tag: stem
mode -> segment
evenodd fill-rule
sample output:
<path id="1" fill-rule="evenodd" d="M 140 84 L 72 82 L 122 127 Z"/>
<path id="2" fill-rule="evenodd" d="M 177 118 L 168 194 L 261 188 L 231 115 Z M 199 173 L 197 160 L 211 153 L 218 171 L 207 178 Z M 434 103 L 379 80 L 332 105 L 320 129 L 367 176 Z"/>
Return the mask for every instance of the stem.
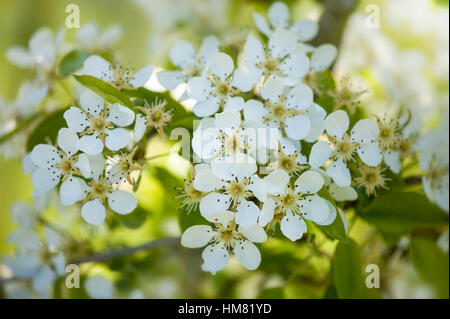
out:
<path id="1" fill-rule="evenodd" d="M 180 240 L 180 237 L 168 237 L 154 240 L 137 246 L 121 248 L 109 251 L 110 252 L 94 254 L 89 256 L 71 261 L 75 264 L 80 264 L 88 262 L 101 262 L 108 261 L 115 258 L 132 254 L 139 251 L 151 250 L 157 248 L 168 246 L 174 246 L 178 244 Z"/>

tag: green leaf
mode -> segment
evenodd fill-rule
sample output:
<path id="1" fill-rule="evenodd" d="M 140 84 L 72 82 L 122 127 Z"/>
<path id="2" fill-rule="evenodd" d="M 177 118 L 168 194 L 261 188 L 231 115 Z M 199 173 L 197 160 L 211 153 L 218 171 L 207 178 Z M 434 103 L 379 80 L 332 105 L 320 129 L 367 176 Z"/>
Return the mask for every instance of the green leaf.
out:
<path id="1" fill-rule="evenodd" d="M 338 299 L 336 288 L 334 285 L 329 285 L 331 286 L 328 286 L 323 296 L 323 299 Z"/>
<path id="2" fill-rule="evenodd" d="M 113 214 L 115 220 L 116 220 L 122 225 L 127 228 L 134 229 L 136 229 L 142 226 L 145 222 L 147 218 L 151 213 L 145 209 L 140 206 L 138 206 L 134 211 L 130 213 L 125 215 L 117 214 Z"/>
<path id="3" fill-rule="evenodd" d="M 438 247 L 434 241 L 419 238 L 415 238 L 411 240 L 409 248 L 409 257 L 416 270 L 421 277 L 435 288 L 439 298 L 449 298 L 449 257 Z"/>
<path id="4" fill-rule="evenodd" d="M 67 126 L 67 124 L 63 116 L 63 115 L 67 108 L 58 110 L 45 116 L 37 125 L 32 132 L 28 138 L 26 148 L 28 152 L 32 151 L 35 145 L 42 144 L 46 144 L 49 142 L 56 145 L 58 131 L 62 128 Z"/>
<path id="5" fill-rule="evenodd" d="M 208 221 L 201 215 L 199 210 L 198 209 L 189 213 L 189 214 L 184 211 L 183 210 L 179 211 L 179 219 L 178 217 L 179 226 L 181 230 L 181 232 L 183 232 L 188 228 L 195 225 L 210 225 L 212 224 Z"/>
<path id="6" fill-rule="evenodd" d="M 339 213 L 337 212 L 336 213 L 336 217 L 332 224 L 326 226 L 316 225 L 319 229 L 332 239 L 336 239 L 342 241 L 346 241 L 347 237 L 342 219 Z M 334 201 L 334 200 L 326 188 L 321 188 L 323 189 L 318 192 L 318 195 L 326 199 L 332 203 L 335 207 L 337 211 L 336 205 Z"/>
<path id="7" fill-rule="evenodd" d="M 285 295 L 284 292 L 284 288 L 282 287 L 275 287 L 271 288 L 268 288 L 264 289 L 261 291 L 259 293 L 256 297 L 256 299 L 283 299 Z"/>
<path id="8" fill-rule="evenodd" d="M 106 100 L 111 103 L 119 103 L 130 108 L 134 108 L 134 104 L 130 100 L 126 94 L 120 91 L 116 88 L 110 84 L 103 81 L 95 77 L 87 75 L 72 75 L 79 83 L 101 96 Z"/>
<path id="9" fill-rule="evenodd" d="M 385 194 L 378 197 L 366 208 L 357 207 L 356 211 L 359 216 L 376 227 L 381 232 L 385 234 L 401 234 L 417 228 L 432 227 L 448 223 L 448 215 L 437 206 L 429 201 L 423 194 L 412 192 L 407 192 L 393 191 Z"/>
<path id="10" fill-rule="evenodd" d="M 84 62 L 87 57 L 89 57 L 89 53 L 85 51 L 81 50 L 73 50 L 64 56 L 60 63 L 59 68 L 61 75 L 64 77 L 68 76 L 82 67 Z"/>
<path id="11" fill-rule="evenodd" d="M 333 270 L 334 283 L 336 287 L 337 294 L 339 298 L 349 299 L 362 298 L 364 289 L 363 277 L 362 256 L 360 248 L 353 240 L 349 240 L 347 243 L 343 242 L 339 242 L 336 248 L 333 260 Z"/>

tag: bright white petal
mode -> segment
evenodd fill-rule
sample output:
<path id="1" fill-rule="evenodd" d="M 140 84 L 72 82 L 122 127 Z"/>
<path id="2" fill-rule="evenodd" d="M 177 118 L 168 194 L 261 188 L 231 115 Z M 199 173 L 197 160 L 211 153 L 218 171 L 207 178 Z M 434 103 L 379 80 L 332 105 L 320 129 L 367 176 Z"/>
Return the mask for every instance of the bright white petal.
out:
<path id="1" fill-rule="evenodd" d="M 336 183 L 332 183 L 329 187 L 329 191 L 332 197 L 337 201 L 352 201 L 356 200 L 358 196 L 357 193 L 351 186 L 343 187 L 338 186 Z"/>
<path id="2" fill-rule="evenodd" d="M 178 71 L 164 71 L 157 73 L 157 78 L 160 84 L 168 90 L 171 90 L 175 88 L 180 84 L 184 82 L 184 80 L 182 74 Z"/>
<path id="3" fill-rule="evenodd" d="M 332 162 L 328 165 L 326 170 L 327 174 L 331 177 L 336 184 L 342 187 L 350 186 L 351 182 L 351 177 L 350 172 L 345 162 L 341 160 L 337 160 Z"/>
<path id="4" fill-rule="evenodd" d="M 132 212 L 137 206 L 137 201 L 135 197 L 130 193 L 122 190 L 118 190 L 111 193 L 107 195 L 109 207 L 114 211 L 122 215 L 128 214 Z"/>
<path id="5" fill-rule="evenodd" d="M 12 63 L 22 68 L 28 68 L 32 66 L 33 62 L 33 57 L 31 56 L 27 50 L 21 47 L 12 47 L 7 50 L 6 55 L 7 59 Z"/>
<path id="6" fill-rule="evenodd" d="M 77 178 L 71 177 L 65 181 L 61 184 L 60 191 L 60 198 L 62 205 L 69 206 L 74 204 L 79 198 L 81 194 L 81 187 L 79 183 Z"/>
<path id="7" fill-rule="evenodd" d="M 190 42 L 182 40 L 177 40 L 173 45 L 171 49 L 169 54 L 171 60 L 174 65 L 179 67 L 183 69 L 188 68 L 194 65 L 196 59 L 196 55 L 194 46 Z"/>
<path id="8" fill-rule="evenodd" d="M 120 128 L 110 130 L 106 130 L 105 146 L 109 149 L 113 151 L 117 151 L 125 147 L 129 144 L 131 139 L 130 134 L 127 130 Z"/>
<path id="9" fill-rule="evenodd" d="M 211 72 L 218 77 L 223 81 L 232 73 L 234 68 L 234 64 L 232 58 L 228 55 L 224 53 L 220 52 L 219 52 L 211 56 L 209 63 Z"/>
<path id="10" fill-rule="evenodd" d="M 304 19 L 295 23 L 291 26 L 291 31 L 293 31 L 297 36 L 298 40 L 302 42 L 306 42 L 311 40 L 317 35 L 319 27 L 318 25 L 319 24 L 314 21 L 308 19 Z"/>
<path id="11" fill-rule="evenodd" d="M 63 116 L 67 123 L 68 127 L 76 132 L 82 132 L 89 126 L 89 122 L 86 115 L 82 110 L 77 107 L 72 106 L 66 111 L 65 111 Z"/>
<path id="12" fill-rule="evenodd" d="M 229 97 L 224 107 L 224 111 L 232 110 L 235 111 L 241 111 L 244 107 L 245 103 L 243 98 L 238 96 L 233 96 L 235 97 Z"/>
<path id="13" fill-rule="evenodd" d="M 80 104 L 83 109 L 88 113 L 95 118 L 99 117 L 99 116 L 102 111 L 104 107 L 104 102 L 103 98 L 98 95 L 87 88 L 81 95 L 80 98 Z"/>
<path id="14" fill-rule="evenodd" d="M 277 103 L 283 92 L 284 87 L 284 83 L 280 80 L 272 78 L 269 78 L 260 89 L 261 97 L 266 100 L 268 100 L 273 103 Z"/>
<path id="15" fill-rule="evenodd" d="M 194 178 L 193 183 L 194 188 L 200 191 L 204 192 L 208 192 L 221 189 L 225 184 L 224 182 L 215 175 L 214 174 L 210 168 L 208 167 L 197 172 Z"/>
<path id="16" fill-rule="evenodd" d="M 313 92 L 310 87 L 304 84 L 299 84 L 290 90 L 286 97 L 286 103 L 289 108 L 294 108 L 298 110 L 305 110 L 311 106 L 313 102 L 313 98 L 314 96 Z"/>
<path id="17" fill-rule="evenodd" d="M 232 86 L 238 89 L 243 92 L 247 92 L 251 90 L 256 83 L 255 82 L 255 78 L 253 74 L 249 71 L 242 68 L 239 68 L 235 70 L 231 84 Z"/>
<path id="18" fill-rule="evenodd" d="M 290 15 L 288 6 L 284 3 L 279 1 L 275 1 L 269 8 L 268 13 L 268 17 L 271 24 L 274 28 L 285 28 L 289 25 Z"/>
<path id="19" fill-rule="evenodd" d="M 203 251 L 202 256 L 204 262 L 202 265 L 202 270 L 211 272 L 213 275 L 218 271 L 224 269 L 228 263 L 229 258 L 229 254 L 227 250 L 224 246 L 217 244 L 207 246 Z"/>
<path id="20" fill-rule="evenodd" d="M 212 87 L 210 82 L 207 78 L 198 76 L 199 77 L 194 77 L 189 80 L 188 83 L 188 89 L 189 97 L 190 97 L 198 101 L 202 101 L 206 99 L 209 95 L 212 90 Z"/>
<path id="21" fill-rule="evenodd" d="M 302 215 L 305 219 L 320 223 L 321 222 L 328 218 L 330 213 L 330 209 L 328 205 L 326 200 L 319 196 L 315 195 L 314 196 L 310 196 L 305 199 L 300 201 L 300 206 Z"/>
<path id="22" fill-rule="evenodd" d="M 58 132 L 57 142 L 59 147 L 69 155 L 75 154 L 78 150 L 78 142 L 79 140 L 77 134 L 72 130 L 68 128 L 61 128 Z"/>
<path id="23" fill-rule="evenodd" d="M 266 200 L 267 196 L 267 192 L 266 185 L 265 181 L 255 174 L 250 179 L 250 183 L 248 187 L 248 189 L 252 191 L 253 195 L 260 201 L 263 202 Z"/>
<path id="24" fill-rule="evenodd" d="M 272 221 L 274 215 L 274 211 L 276 206 L 275 202 L 272 199 L 268 198 L 264 203 L 258 220 L 258 224 L 263 227 L 267 225 L 268 223 Z"/>
<path id="25" fill-rule="evenodd" d="M 349 126 L 349 118 L 346 112 L 342 110 L 338 110 L 328 115 L 326 119 L 325 118 L 324 126 L 326 130 L 328 135 L 334 136 L 338 138 L 342 138 L 342 137 L 347 130 Z"/>
<path id="26" fill-rule="evenodd" d="M 96 225 L 100 225 L 104 220 L 106 215 L 105 208 L 101 202 L 97 199 L 95 199 L 85 203 L 82 208 L 81 213 L 84 220 L 90 224 Z"/>
<path id="27" fill-rule="evenodd" d="M 103 144 L 96 132 L 95 134 L 89 135 L 85 135 L 81 137 L 78 144 L 78 148 L 85 153 L 91 155 L 95 155 L 100 154 L 103 150 Z"/>
<path id="28" fill-rule="evenodd" d="M 212 55 L 213 55 L 219 51 L 219 43 L 220 45 L 218 38 L 214 36 L 208 36 L 203 39 L 201 47 L 199 53 L 199 57 L 204 66 L 208 61 Z"/>
<path id="29" fill-rule="evenodd" d="M 276 194 L 283 194 L 288 183 L 289 183 L 289 178 L 290 180 L 288 173 L 281 169 L 278 169 L 268 175 L 263 179 L 266 184 L 267 193 L 275 195 Z"/>
<path id="30" fill-rule="evenodd" d="M 50 145 L 44 144 L 37 144 L 33 149 L 31 153 L 31 159 L 34 164 L 41 167 L 44 166 L 46 167 L 56 163 L 60 161 L 61 160 L 59 156 L 58 150 L 54 147 Z"/>
<path id="31" fill-rule="evenodd" d="M 251 242 L 247 240 L 243 240 L 237 242 L 234 248 L 233 253 L 246 269 L 251 270 L 255 270 L 259 265 L 261 261 L 261 255 L 257 247 Z"/>
<path id="32" fill-rule="evenodd" d="M 297 42 L 296 35 L 292 32 L 288 30 L 278 30 L 272 34 L 269 40 L 269 49 L 273 57 L 278 58 L 282 58 L 294 52 L 295 48 L 296 50 Z"/>
<path id="33" fill-rule="evenodd" d="M 199 102 L 194 106 L 193 111 L 194 114 L 199 117 L 205 117 L 210 116 L 214 114 L 219 110 L 220 104 L 219 98 L 215 97 L 210 97 L 203 101 Z"/>
<path id="34" fill-rule="evenodd" d="M 393 150 L 389 149 L 385 151 L 383 156 L 385 164 L 388 166 L 391 171 L 397 174 L 400 172 L 401 168 L 401 164 L 399 151 Z"/>
<path id="35" fill-rule="evenodd" d="M 297 180 L 296 179 L 295 186 L 296 186 L 295 191 L 298 192 L 309 194 L 314 194 L 318 192 L 322 188 L 324 184 L 324 180 L 321 174 L 311 170 L 310 170 L 301 174 Z"/>
<path id="36" fill-rule="evenodd" d="M 204 246 L 208 244 L 212 238 L 216 233 L 210 226 L 206 225 L 196 225 L 192 226 L 185 230 L 181 238 L 181 245 L 188 248 L 199 248 Z"/>
<path id="37" fill-rule="evenodd" d="M 336 208 L 330 201 L 326 200 L 325 201 L 329 208 L 329 213 L 327 217 L 322 220 L 317 221 L 319 220 L 314 221 L 315 223 L 319 225 L 326 226 L 332 224 L 336 218 L 337 214 Z"/>
<path id="38" fill-rule="evenodd" d="M 83 64 L 83 74 L 92 76 L 101 79 L 105 81 L 112 81 L 112 68 L 110 63 L 101 57 L 97 55 L 92 55 L 85 60 Z"/>
<path id="39" fill-rule="evenodd" d="M 133 137 L 134 142 L 138 142 L 143 136 L 144 135 L 147 128 L 146 125 L 146 119 L 142 114 L 138 114 L 137 116 L 136 114 L 136 118 Z"/>
<path id="40" fill-rule="evenodd" d="M 287 77 L 293 80 L 293 83 L 297 83 L 302 77 L 308 73 L 310 64 L 309 58 L 302 52 L 297 52 L 299 53 L 294 53 L 286 57 L 281 64 L 280 68 Z"/>
<path id="41" fill-rule="evenodd" d="M 25 174 L 34 172 L 38 167 L 38 166 L 33 163 L 31 156 L 31 151 L 30 153 L 26 154 L 22 160 L 22 169 Z"/>
<path id="42" fill-rule="evenodd" d="M 297 215 L 291 212 L 287 212 L 285 216 L 283 218 L 280 224 L 280 228 L 282 233 L 289 239 L 292 241 L 295 241 L 302 238 L 303 234 L 307 231 L 307 227 L 304 221 Z"/>
<path id="43" fill-rule="evenodd" d="M 247 227 L 239 226 L 238 231 L 240 233 L 244 235 L 249 241 L 259 243 L 265 242 L 267 239 L 267 235 L 264 229 L 264 228 L 259 225 L 253 225 L 255 226 Z"/>
<path id="44" fill-rule="evenodd" d="M 206 218 L 211 214 L 222 211 L 226 211 L 230 205 L 230 200 L 229 196 L 223 194 L 215 193 L 213 192 L 203 197 L 200 203 L 199 207 L 201 215 Z"/>
<path id="45" fill-rule="evenodd" d="M 333 150 L 327 141 L 317 141 L 313 146 L 310 153 L 309 159 L 309 163 L 312 167 L 317 168 L 322 167 L 328 161 Z"/>
<path id="46" fill-rule="evenodd" d="M 152 65 L 148 65 L 136 72 L 134 75 L 129 84 L 134 88 L 138 88 L 144 86 L 151 76 L 153 72 L 153 67 Z"/>
<path id="47" fill-rule="evenodd" d="M 135 116 L 134 112 L 130 109 L 118 103 L 113 103 L 109 109 L 108 121 L 122 127 L 128 126 L 133 123 Z"/>
<path id="48" fill-rule="evenodd" d="M 225 227 L 235 218 L 235 214 L 233 212 L 226 210 L 222 211 L 219 211 L 208 215 L 206 218 L 209 221 L 216 224 L 220 224 Z"/>
<path id="49" fill-rule="evenodd" d="M 244 46 L 244 55 L 247 60 L 253 63 L 257 63 L 263 61 L 264 57 L 265 59 L 265 54 L 264 49 L 260 41 L 250 34 L 247 38 L 246 42 Z"/>
<path id="50" fill-rule="evenodd" d="M 236 223 L 244 227 L 250 227 L 256 225 L 257 223 L 260 212 L 259 208 L 258 208 L 254 202 L 248 201 L 243 200 L 237 207 L 236 210 Z"/>
<path id="51" fill-rule="evenodd" d="M 268 112 L 268 111 L 260 101 L 251 99 L 253 100 L 248 100 L 245 104 L 243 111 L 244 117 L 246 122 L 250 122 L 263 123 L 265 116 L 267 116 Z"/>
<path id="52" fill-rule="evenodd" d="M 310 119 L 307 116 L 303 115 L 297 115 L 295 116 L 286 118 L 285 121 L 285 131 L 289 138 L 296 140 L 300 140 L 306 137 L 310 131 L 311 125 Z"/>
<path id="53" fill-rule="evenodd" d="M 337 55 L 337 51 L 336 47 L 330 44 L 322 44 L 312 52 L 310 68 L 312 73 L 324 71 L 329 68 L 334 61 Z"/>
<path id="54" fill-rule="evenodd" d="M 371 119 L 362 119 L 357 122 L 353 127 L 351 131 L 351 140 L 356 143 L 369 143 L 373 142 L 378 138 L 379 134 L 379 129 L 376 122 Z"/>
<path id="55" fill-rule="evenodd" d="M 241 116 L 240 112 L 232 110 L 228 110 L 221 113 L 216 113 L 215 116 L 215 126 L 220 129 L 225 130 L 229 129 L 233 132 L 240 126 L 241 122 Z"/>
<path id="56" fill-rule="evenodd" d="M 49 190 L 56 186 L 59 183 L 60 179 L 60 171 L 56 169 L 52 168 L 42 167 L 41 167 L 33 173 L 32 178 L 32 182 L 34 187 L 42 191 Z"/>
<path id="57" fill-rule="evenodd" d="M 361 159 L 366 165 L 373 166 L 377 166 L 381 163 L 382 159 L 382 153 L 380 149 L 378 141 L 373 143 L 364 144 L 360 144 L 357 150 L 357 152 Z"/>
<path id="58" fill-rule="evenodd" d="M 253 12 L 253 19 L 256 26 L 258 30 L 267 36 L 270 36 L 271 32 L 271 31 L 266 19 L 261 15 L 259 13 Z"/>

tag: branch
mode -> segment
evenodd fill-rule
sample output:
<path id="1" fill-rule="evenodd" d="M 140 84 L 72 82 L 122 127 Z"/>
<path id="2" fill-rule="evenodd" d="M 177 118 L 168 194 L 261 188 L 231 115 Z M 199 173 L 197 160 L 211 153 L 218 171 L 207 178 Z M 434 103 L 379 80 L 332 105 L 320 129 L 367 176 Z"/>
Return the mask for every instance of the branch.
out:
<path id="1" fill-rule="evenodd" d="M 166 246 L 173 246 L 177 245 L 180 241 L 180 237 L 168 237 L 154 240 L 141 245 L 136 246 L 132 247 L 127 247 L 113 250 L 105 253 L 101 253 L 95 254 L 82 258 L 72 261 L 72 263 L 76 264 L 80 264 L 88 262 L 101 262 L 110 260 L 115 258 L 132 254 L 136 252 L 146 250 L 150 250 Z"/>
<path id="2" fill-rule="evenodd" d="M 359 3 L 359 0 L 323 0 L 324 11 L 319 22 L 319 32 L 312 42 L 313 45 L 317 46 L 326 43 L 330 43 L 334 45 L 338 48 L 348 19 L 351 14 L 357 7 Z"/>

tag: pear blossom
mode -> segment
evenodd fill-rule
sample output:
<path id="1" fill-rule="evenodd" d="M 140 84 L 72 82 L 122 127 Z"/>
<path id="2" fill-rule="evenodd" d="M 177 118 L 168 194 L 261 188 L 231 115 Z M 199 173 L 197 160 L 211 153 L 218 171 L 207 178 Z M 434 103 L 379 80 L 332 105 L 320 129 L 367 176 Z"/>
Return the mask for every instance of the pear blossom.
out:
<path id="1" fill-rule="evenodd" d="M 214 36 L 208 36 L 203 39 L 199 52 L 197 54 L 192 43 L 184 40 L 178 40 L 173 44 L 169 54 L 172 63 L 181 70 L 169 71 L 164 71 L 157 73 L 158 80 L 166 89 L 171 90 L 175 88 L 181 83 L 189 81 L 191 78 L 202 75 L 206 65 L 212 55 L 219 52 L 219 40 Z"/>
<path id="2" fill-rule="evenodd" d="M 111 84 L 121 90 L 124 89 L 131 89 L 143 87 L 153 73 L 153 66 L 148 65 L 137 71 L 134 70 L 128 67 L 125 68 L 120 65 L 111 63 L 100 56 L 96 55 L 92 55 L 84 61 L 83 66 L 82 74 L 93 76 Z"/>
<path id="3" fill-rule="evenodd" d="M 291 24 L 289 8 L 284 2 L 276 1 L 269 7 L 268 14 L 268 21 L 260 14 L 256 12 L 253 12 L 253 19 L 258 30 L 270 38 L 274 31 L 281 29 L 289 29 L 295 33 L 298 41 L 305 42 L 309 41 L 315 37 L 318 31 L 318 25 L 316 22 L 309 19 L 303 19 Z"/>
<path id="4" fill-rule="evenodd" d="M 266 100 L 265 105 L 258 101 L 247 102 L 244 108 L 244 117 L 246 121 L 262 123 L 270 127 L 274 127 L 279 128 L 281 132 L 280 136 L 286 136 L 294 140 L 306 139 L 310 141 L 315 139 L 323 133 L 323 122 L 326 112 L 318 105 L 313 103 L 313 92 L 306 84 L 300 84 L 292 88 L 287 88 L 280 80 L 274 79 L 269 79 L 260 89 L 262 97 Z"/>
<path id="5" fill-rule="evenodd" d="M 226 110 L 230 108 L 237 110 L 241 110 L 244 105 L 244 101 L 242 97 L 234 96 L 237 89 L 242 90 L 249 89 L 240 86 L 240 82 L 235 81 L 237 78 L 233 76 L 234 64 L 232 58 L 228 55 L 219 51 L 211 56 L 205 69 L 203 75 L 192 77 L 188 82 L 188 96 L 197 101 L 193 109 L 193 113 L 200 117 L 206 117 L 214 114 L 221 109 Z"/>
<path id="6" fill-rule="evenodd" d="M 80 199 L 84 202 L 81 211 L 82 218 L 87 222 L 94 225 L 100 225 L 104 220 L 106 216 L 106 210 L 105 205 L 108 204 L 109 208 L 115 212 L 123 215 L 131 213 L 137 207 L 137 202 L 135 198 L 131 193 L 119 189 L 110 178 L 105 171 L 105 160 L 101 154 L 88 156 L 91 170 L 91 177 L 93 178 L 86 183 L 82 182 L 83 193 Z"/>
<path id="7" fill-rule="evenodd" d="M 75 39 L 76 43 L 80 48 L 85 49 L 91 52 L 100 52 L 104 51 L 108 49 L 114 44 L 118 41 L 122 34 L 122 28 L 118 25 L 113 25 L 109 27 L 102 31 L 98 25 L 94 22 L 84 23 L 77 31 Z"/>
<path id="8" fill-rule="evenodd" d="M 93 155 L 100 154 L 103 150 L 104 146 L 110 150 L 117 151 L 123 148 L 129 144 L 131 140 L 130 132 L 123 128 L 133 123 L 135 115 L 133 111 L 118 103 L 107 105 L 101 97 L 87 89 L 80 95 L 80 104 L 81 108 L 74 106 L 71 107 L 63 114 L 69 128 L 78 133 L 81 137 L 78 142 L 79 149 L 87 154 Z"/>
<path id="9" fill-rule="evenodd" d="M 235 215 L 237 224 L 247 227 L 256 225 L 260 211 L 257 205 L 248 199 L 255 197 L 261 201 L 265 201 L 267 195 L 264 182 L 258 175 L 254 174 L 247 176 L 240 175 L 230 176 L 226 175 L 220 178 L 216 175 L 211 167 L 204 167 L 196 173 L 193 183 L 193 187 L 197 190 L 208 194 L 203 197 L 200 202 L 200 213 L 206 218 L 211 214 L 220 211 L 231 209 L 236 211 Z"/>
<path id="10" fill-rule="evenodd" d="M 213 226 L 203 225 L 192 226 L 185 230 L 181 239 L 181 243 L 184 247 L 191 248 L 198 248 L 206 246 L 202 254 L 203 261 L 202 268 L 204 271 L 208 271 L 213 274 L 225 268 L 231 254 L 235 255 L 245 268 L 251 270 L 258 268 L 261 260 L 261 255 L 254 243 L 261 243 L 266 241 L 267 236 L 262 226 L 256 225 L 249 227 L 244 227 L 235 223 L 235 213 L 226 210 L 214 213 L 208 216 L 207 220 L 214 224 Z"/>
<path id="11" fill-rule="evenodd" d="M 67 128 L 63 128 L 59 130 L 57 139 L 58 147 L 45 144 L 39 144 L 34 147 L 29 158 L 36 167 L 33 172 L 32 179 L 34 188 L 43 191 L 50 190 L 61 182 L 60 193 L 60 198 L 63 205 L 71 205 L 77 201 L 81 194 L 82 190 L 80 184 L 81 179 L 75 176 L 80 176 L 89 177 L 90 173 L 89 168 L 89 161 L 85 154 L 77 154 L 78 150 L 78 137 L 73 130 Z"/>
<path id="12" fill-rule="evenodd" d="M 382 154 L 379 147 L 379 143 L 377 139 L 379 135 L 379 129 L 375 121 L 368 119 L 359 120 L 354 126 L 351 131 L 351 136 L 347 132 L 349 125 L 349 117 L 345 111 L 339 110 L 328 115 L 324 122 L 324 126 L 328 136 L 328 141 L 320 140 L 313 145 L 309 158 L 309 164 L 315 168 L 319 168 L 325 165 L 330 158 L 331 161 L 326 168 L 327 174 L 331 177 L 336 184 L 342 187 L 351 185 L 351 176 L 350 171 L 347 166 L 347 162 L 353 160 L 356 152 L 364 164 L 374 167 L 380 165 L 382 158 Z"/>
<path id="13" fill-rule="evenodd" d="M 300 50 L 296 50 L 297 46 L 296 37 L 293 32 L 286 30 L 279 30 L 272 34 L 269 40 L 268 47 L 268 51 L 264 49 L 263 44 L 256 38 L 252 35 L 249 35 L 244 46 L 244 54 L 245 60 L 244 65 L 251 75 L 250 79 L 253 79 L 253 84 L 258 84 L 261 80 L 265 81 L 270 78 L 276 78 L 281 80 L 288 85 L 295 85 L 300 83 L 301 78 L 308 73 L 310 63 L 306 53 Z M 243 71 L 239 71 L 243 74 Z"/>
<path id="14" fill-rule="evenodd" d="M 288 238 L 293 241 L 300 239 L 307 230 L 307 227 L 304 219 L 309 220 L 319 225 L 328 225 L 332 223 L 336 217 L 336 209 L 329 201 L 317 195 L 324 185 L 324 180 L 320 174 L 312 170 L 308 170 L 300 175 L 295 182 L 295 186 L 292 188 L 289 183 L 289 177 L 287 173 L 282 170 L 274 171 L 276 178 L 270 178 L 271 187 L 276 187 L 277 191 L 264 203 L 259 220 L 259 225 L 264 226 L 270 224 L 273 228 L 275 223 L 280 222 L 281 232 Z"/>
<path id="15" fill-rule="evenodd" d="M 138 114 L 136 118 L 133 138 L 135 142 L 139 141 L 144 135 L 148 128 L 154 128 L 165 139 L 166 135 L 163 129 L 168 125 L 172 118 L 172 112 L 170 109 L 169 111 L 164 108 L 168 105 L 166 100 L 161 101 L 157 100 L 150 106 L 145 100 L 145 107 L 136 107 L 144 114 Z"/>
<path id="16" fill-rule="evenodd" d="M 16 65 L 22 68 L 33 68 L 38 72 L 37 77 L 46 83 L 53 76 L 55 71 L 57 58 L 61 54 L 63 47 L 63 42 L 65 35 L 65 30 L 61 29 L 55 36 L 49 28 L 44 27 L 36 31 L 31 38 L 28 45 L 28 49 L 18 46 L 12 47 L 8 49 L 6 55 L 9 60 Z"/>

